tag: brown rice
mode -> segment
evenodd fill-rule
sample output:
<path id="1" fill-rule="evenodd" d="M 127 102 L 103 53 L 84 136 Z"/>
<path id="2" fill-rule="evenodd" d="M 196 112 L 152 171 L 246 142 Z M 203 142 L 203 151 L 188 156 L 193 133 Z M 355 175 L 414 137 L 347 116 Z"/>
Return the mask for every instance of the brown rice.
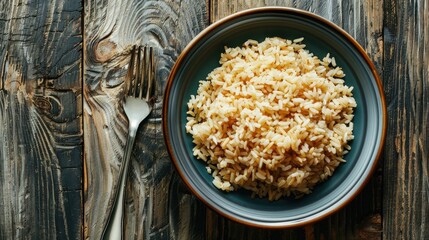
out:
<path id="1" fill-rule="evenodd" d="M 206 80 L 201 81 L 196 95 L 191 96 L 188 106 L 186 130 L 193 136 L 194 147 L 193 154 L 207 163 L 207 170 L 213 177 L 213 184 L 218 188 L 229 192 L 244 187 L 260 197 L 267 197 L 272 201 L 284 196 L 309 194 L 315 185 L 331 176 L 338 165 L 346 160 L 342 157 L 351 149 L 347 142 L 353 139 L 353 108 L 357 106 L 351 92 L 353 88 L 346 86 L 343 79 L 345 75 L 341 68 L 337 66 L 334 58 L 328 55 L 321 60 L 305 49 L 302 37 L 293 41 L 274 37 L 259 43 L 254 40 L 247 40 L 241 48 L 226 48 L 220 59 L 221 66 L 209 73 Z"/>

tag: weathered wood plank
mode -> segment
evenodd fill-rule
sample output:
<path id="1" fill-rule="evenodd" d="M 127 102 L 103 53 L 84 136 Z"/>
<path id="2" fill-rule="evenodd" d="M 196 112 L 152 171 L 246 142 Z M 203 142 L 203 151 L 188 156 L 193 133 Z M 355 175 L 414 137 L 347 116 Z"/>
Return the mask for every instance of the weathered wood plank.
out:
<path id="1" fill-rule="evenodd" d="M 228 229 L 221 233 L 225 239 L 276 239 L 281 236 L 281 239 L 356 239 L 360 238 L 381 239 L 381 233 L 382 171 L 381 166 L 362 193 L 346 207 L 333 215 L 317 223 L 301 228 L 273 232 L 260 229 L 251 228 L 226 220 L 214 213 L 209 213 L 207 222 L 213 223 L 206 227 L 208 232 L 214 232 L 218 229 Z M 383 3 L 379 1 L 289 1 L 264 0 L 256 1 L 236 0 L 232 1 L 220 0 L 211 0 L 210 5 L 210 20 L 213 22 L 238 11 L 254 7 L 269 6 L 282 6 L 293 7 L 313 12 L 333 22 L 344 29 L 350 34 L 364 47 L 380 73 L 382 72 L 383 56 Z"/>
<path id="2" fill-rule="evenodd" d="M 269 6 L 278 6 L 293 7 L 294 4 L 292 0 L 257 0 L 253 1 L 239 0 L 210 0 L 210 23 L 216 22 L 220 19 L 237 12 L 240 11 L 251 8 Z"/>
<path id="3" fill-rule="evenodd" d="M 200 204 L 196 199 L 181 188 L 180 180 L 175 174 L 164 145 L 161 127 L 161 110 L 164 85 L 176 58 L 189 41 L 208 24 L 208 16 L 205 3 L 198 1 L 140 1 L 134 0 L 120 1 L 104 1 L 93 0 L 85 2 L 85 55 L 85 83 L 84 87 L 85 105 L 84 117 L 85 139 L 85 239 L 99 239 L 107 218 L 107 211 L 112 203 L 113 192 L 117 185 L 117 174 L 121 163 L 128 122 L 122 110 L 121 100 L 123 96 L 122 88 L 129 59 L 129 49 L 135 44 L 152 46 L 156 49 L 157 69 L 156 77 L 157 81 L 158 99 L 155 108 L 149 117 L 140 127 L 131 159 L 131 167 L 126 196 L 125 230 L 127 239 L 201 239 L 203 235 L 198 230 L 204 216 L 199 217 L 196 210 Z"/>
<path id="4" fill-rule="evenodd" d="M 82 135 L 81 122 L 81 84 L 80 80 L 81 68 L 81 1 L 55 1 L 45 2 L 18 0 L 0 2 L 0 98 L 0 239 L 81 239 L 82 199 L 81 176 Z"/>
<path id="5" fill-rule="evenodd" d="M 383 239 L 429 239 L 429 164 L 428 160 L 429 128 L 428 122 L 429 118 L 429 47 L 429 1 L 423 0 L 421 1 L 385 1 L 384 56 L 384 82 L 389 115 L 388 122 L 388 135 L 386 142 L 384 168 L 384 209 L 383 213 L 384 219 Z"/>

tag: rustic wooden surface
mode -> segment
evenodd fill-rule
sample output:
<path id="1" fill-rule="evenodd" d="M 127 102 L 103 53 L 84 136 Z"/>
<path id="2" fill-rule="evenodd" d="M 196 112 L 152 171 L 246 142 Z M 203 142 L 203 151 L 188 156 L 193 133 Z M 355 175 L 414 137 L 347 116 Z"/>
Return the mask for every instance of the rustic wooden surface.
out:
<path id="1" fill-rule="evenodd" d="M 127 119 L 122 110 L 123 86 L 125 72 L 129 59 L 129 50 L 135 44 L 154 46 L 156 51 L 157 81 L 158 98 L 154 109 L 147 120 L 140 126 L 131 160 L 131 167 L 126 196 L 125 230 L 128 239 L 168 239 L 176 237 L 180 239 L 192 239 L 195 234 L 203 235 L 196 230 L 199 220 L 195 219 L 194 212 L 203 208 L 197 206 L 201 205 L 191 195 L 183 193 L 179 180 L 175 174 L 164 145 L 161 127 L 161 110 L 163 89 L 170 70 L 181 51 L 191 39 L 208 25 L 206 3 L 199 1 L 140 1 L 136 0 L 116 1 L 93 1 L 85 2 L 84 9 L 85 13 L 84 74 L 84 98 L 85 102 L 84 119 L 86 183 L 85 188 L 85 236 L 91 239 L 99 239 L 108 216 L 106 210 L 111 206 L 113 193 L 117 185 L 118 174 L 127 132 Z"/>
<path id="2" fill-rule="evenodd" d="M 429 239 L 429 194 L 428 131 L 429 109 L 429 0 L 312 1 L 250 0 L 168 0 L 154 1 L 132 0 L 88 0 L 84 1 L 60 0 L 13 0 L 0 2 L 0 214 L 0 239 L 99 239 L 110 207 L 125 143 L 128 122 L 121 106 L 124 79 L 129 59 L 129 51 L 133 44 L 150 45 L 156 49 L 158 100 L 155 109 L 140 128 L 133 153 L 126 198 L 126 239 Z M 300 228 L 273 231 L 247 227 L 229 220 L 208 209 L 186 189 L 172 167 L 164 145 L 161 127 L 161 109 L 164 86 L 170 70 L 181 51 L 193 37 L 210 24 L 230 14 L 245 9 L 267 5 L 287 6 L 311 11 L 337 24 L 353 36 L 366 50 L 382 78 L 388 110 L 388 127 L 385 147 L 377 171 L 360 195 L 342 210 L 319 222 Z"/>
<path id="3" fill-rule="evenodd" d="M 12 0 L 0 2 L 0 140 L 0 239 L 80 239 L 82 235 L 82 139 L 82 95 L 81 72 L 82 37 L 81 20 L 82 5 L 80 1 L 32 1 Z"/>
<path id="4" fill-rule="evenodd" d="M 388 239 L 429 239 L 429 124 L 429 47 L 429 1 L 386 1 L 385 6 L 386 11 L 384 33 L 384 67 L 383 74 L 385 91 L 387 100 L 389 117 L 388 122 L 388 133 L 384 156 L 384 164 L 383 181 L 384 185 L 383 202 L 383 238 Z"/>

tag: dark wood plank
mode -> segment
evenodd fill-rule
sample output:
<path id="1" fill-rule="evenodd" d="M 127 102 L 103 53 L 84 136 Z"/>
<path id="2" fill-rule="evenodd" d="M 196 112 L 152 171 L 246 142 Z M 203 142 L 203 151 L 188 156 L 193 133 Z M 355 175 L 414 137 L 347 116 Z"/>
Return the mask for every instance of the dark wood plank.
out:
<path id="1" fill-rule="evenodd" d="M 85 237 L 91 239 L 99 239 L 107 218 L 107 211 L 112 203 L 113 192 L 117 185 L 117 175 L 122 158 L 128 123 L 122 109 L 121 100 L 123 96 L 122 88 L 129 58 L 129 50 L 135 44 L 154 46 L 156 50 L 158 99 L 154 109 L 148 119 L 140 126 L 132 156 L 130 175 L 127 185 L 126 202 L 125 230 L 127 239 L 200 239 L 204 236 L 201 232 L 204 216 L 200 216 L 197 210 L 201 204 L 181 186 L 181 181 L 175 174 L 165 148 L 161 127 L 161 113 L 163 90 L 170 70 L 179 54 L 189 41 L 208 24 L 208 16 L 205 1 L 141 1 L 137 0 L 115 1 L 85 1 L 85 48 L 84 52 L 85 66 L 84 94 L 85 98 L 84 124 L 85 134 Z"/>
<path id="2" fill-rule="evenodd" d="M 429 165 L 428 161 L 429 129 L 428 121 L 429 117 L 429 78 L 428 74 L 429 62 L 429 7 L 429 1 L 397 1 L 385 1 L 384 56 L 384 84 L 386 91 L 386 98 L 388 105 L 388 135 L 384 152 L 384 207 L 384 239 L 429 239 Z"/>
<path id="3" fill-rule="evenodd" d="M 0 1 L 0 157 L 0 239 L 81 239 L 82 200 L 81 171 L 82 152 L 81 63 L 81 12 L 82 6 L 80 1 L 53 1 L 47 2 L 10 0 L 12 1 Z"/>
<path id="4" fill-rule="evenodd" d="M 248 227 L 229 221 L 214 213 L 209 213 L 207 221 L 212 223 L 207 227 L 209 232 L 215 232 L 210 228 L 223 229 L 222 235 L 217 235 L 213 239 L 219 237 L 225 239 L 280 239 L 334 239 L 380 239 L 382 235 L 382 211 L 381 207 L 382 199 L 382 173 L 381 166 L 361 194 L 346 207 L 333 215 L 317 223 L 301 228 L 277 231 L 270 231 Z M 211 0 L 210 5 L 210 17 L 211 23 L 235 12 L 253 7 L 270 6 L 284 6 L 293 7 L 313 12 L 333 22 L 344 29 L 350 34 L 364 47 L 380 73 L 382 72 L 383 56 L 383 3 L 379 1 L 282 1 L 271 0 L 257 1 L 236 0 L 232 1 L 218 0 Z"/>

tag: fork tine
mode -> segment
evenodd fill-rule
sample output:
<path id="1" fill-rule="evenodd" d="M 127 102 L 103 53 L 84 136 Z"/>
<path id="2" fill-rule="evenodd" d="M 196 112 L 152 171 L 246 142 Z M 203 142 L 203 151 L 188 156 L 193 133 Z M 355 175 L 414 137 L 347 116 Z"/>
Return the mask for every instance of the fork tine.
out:
<path id="1" fill-rule="evenodd" d="M 5 83 L 7 67 L 7 63 L 8 55 L 7 51 L 6 51 L 3 58 L 3 63 L 0 65 L 2 65 L 0 71 L 0 90 L 1 90 L 5 87 L 3 86 Z"/>
<path id="2" fill-rule="evenodd" d="M 142 68 L 144 68 L 144 66 L 142 66 L 142 62 L 141 58 L 142 54 L 142 49 L 140 45 L 137 49 L 136 58 L 136 68 L 135 66 L 136 73 L 135 71 L 134 85 L 133 94 L 132 92 L 133 97 L 138 97 L 139 91 L 139 90 L 142 86 L 142 84 L 143 76 L 141 75 L 142 71 Z"/>
<path id="3" fill-rule="evenodd" d="M 149 62 L 147 66 L 148 66 L 147 73 L 147 88 L 145 96 L 145 98 L 147 101 L 152 100 L 149 98 L 152 98 L 154 86 L 154 57 L 153 48 L 149 48 L 149 58 L 148 60 Z"/>
<path id="4" fill-rule="evenodd" d="M 132 94 L 133 97 L 138 97 L 138 91 L 141 84 L 142 77 L 141 74 L 142 69 L 141 68 L 141 47 L 139 46 L 136 50 L 137 53 L 135 54 L 136 56 L 136 62 L 135 69 L 136 71 L 134 77 L 134 86 Z"/>
<path id="5" fill-rule="evenodd" d="M 147 48 L 146 46 L 142 48 L 144 49 L 142 50 L 140 46 L 140 55 L 139 59 L 141 59 L 141 51 L 143 51 L 143 59 L 142 60 L 139 65 L 140 65 L 140 69 L 141 68 L 139 73 L 140 81 L 140 86 L 138 96 L 140 98 L 142 98 L 143 88 L 145 87 L 145 83 L 147 78 L 146 74 L 147 68 L 146 61 L 147 63 L 147 56 L 146 52 Z"/>
<path id="6" fill-rule="evenodd" d="M 132 86 L 134 81 L 135 83 L 136 62 L 136 47 L 134 44 L 132 51 L 131 49 L 131 54 L 129 66 L 127 74 L 127 80 L 128 78 L 130 82 L 126 85 L 126 89 L 125 91 L 127 95 L 131 96 L 132 94 Z"/>

